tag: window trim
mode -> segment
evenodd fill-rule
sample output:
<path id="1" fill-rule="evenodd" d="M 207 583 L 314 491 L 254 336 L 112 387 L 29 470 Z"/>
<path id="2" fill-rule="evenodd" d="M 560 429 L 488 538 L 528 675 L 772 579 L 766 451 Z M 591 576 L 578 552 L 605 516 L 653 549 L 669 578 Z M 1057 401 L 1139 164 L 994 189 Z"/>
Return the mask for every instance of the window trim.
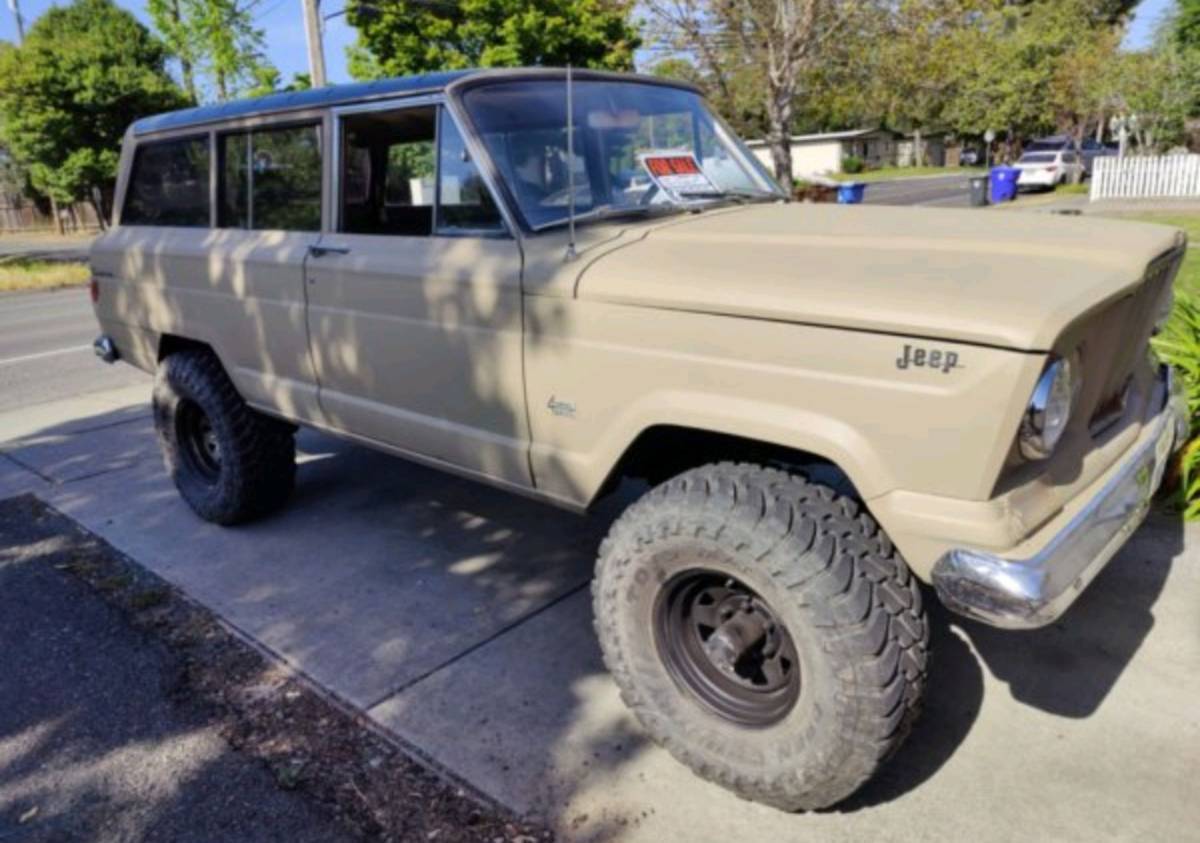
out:
<path id="1" fill-rule="evenodd" d="M 131 226 L 155 228 L 175 228 L 192 230 L 211 227 L 215 211 L 211 189 L 211 180 L 214 167 L 213 160 L 213 148 L 211 142 L 211 131 L 201 131 L 145 141 L 138 141 L 133 147 L 129 164 L 127 181 L 122 192 L 116 223 L 118 227 Z M 192 141 L 203 140 L 208 142 L 210 188 L 208 198 L 208 214 L 209 224 L 205 226 L 189 226 L 136 223 L 126 222 L 126 210 L 131 191 L 135 186 L 136 166 L 139 153 L 144 149 L 155 146 Z"/>
<path id="2" fill-rule="evenodd" d="M 516 234 L 522 229 L 516 225 L 510 209 L 503 201 L 490 172 L 490 159 L 479 157 L 480 153 L 476 140 L 463 126 L 443 94 L 434 94 L 356 103 L 329 109 L 332 120 L 332 149 L 327 157 L 332 167 L 331 192 L 333 207 L 328 233 L 333 236 L 347 236 L 428 238 L 441 237 L 449 238 L 476 237 L 519 239 Z M 341 230 L 343 209 L 342 192 L 342 163 L 345 129 L 343 117 L 357 114 L 384 111 L 397 111 L 431 106 L 435 108 L 435 134 L 433 139 L 435 159 L 435 186 L 430 235 L 378 234 L 359 234 Z M 440 145 L 443 114 L 450 116 L 479 172 L 484 183 L 501 215 L 503 229 L 482 231 L 464 230 L 441 234 L 437 229 L 438 210 L 440 205 L 441 152 Z"/>
<path id="3" fill-rule="evenodd" d="M 325 232 L 325 163 L 328 157 L 325 152 L 326 143 L 323 118 L 318 116 L 299 119 L 283 119 L 245 126 L 217 129 L 212 132 L 212 152 L 210 156 L 213 182 L 213 197 L 210 219 L 213 231 L 280 232 L 302 234 L 321 234 Z M 254 223 L 253 207 L 254 201 L 253 145 L 252 138 L 247 145 L 247 170 L 249 177 L 247 200 L 247 211 L 248 223 L 246 227 L 220 225 L 221 178 L 224 161 L 221 143 L 224 138 L 241 135 L 251 138 L 255 132 L 283 131 L 297 128 L 312 128 L 316 134 L 319 160 L 319 186 L 320 194 L 318 198 L 319 216 L 317 227 L 313 229 L 255 228 Z"/>

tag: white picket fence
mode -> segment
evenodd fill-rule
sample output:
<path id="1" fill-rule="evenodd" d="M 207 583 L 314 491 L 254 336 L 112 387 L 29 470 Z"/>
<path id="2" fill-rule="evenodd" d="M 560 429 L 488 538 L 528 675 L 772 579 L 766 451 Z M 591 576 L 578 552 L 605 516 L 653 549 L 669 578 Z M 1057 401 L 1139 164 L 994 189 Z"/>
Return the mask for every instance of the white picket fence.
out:
<path id="1" fill-rule="evenodd" d="M 1090 200 L 1154 198 L 1177 198 L 1200 197 L 1200 155 L 1104 157 L 1095 158 L 1090 191 Z"/>

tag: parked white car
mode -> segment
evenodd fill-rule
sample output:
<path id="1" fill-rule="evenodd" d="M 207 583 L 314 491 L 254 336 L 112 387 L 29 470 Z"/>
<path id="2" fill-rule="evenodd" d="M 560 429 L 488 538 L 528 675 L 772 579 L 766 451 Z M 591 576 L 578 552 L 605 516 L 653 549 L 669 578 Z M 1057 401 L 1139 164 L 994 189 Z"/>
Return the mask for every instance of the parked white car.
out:
<path id="1" fill-rule="evenodd" d="M 1071 150 L 1025 152 L 1014 166 L 1021 172 L 1018 178 L 1018 188 L 1035 188 L 1052 189 L 1060 184 L 1081 180 L 1084 174 L 1084 168 L 1079 155 Z"/>

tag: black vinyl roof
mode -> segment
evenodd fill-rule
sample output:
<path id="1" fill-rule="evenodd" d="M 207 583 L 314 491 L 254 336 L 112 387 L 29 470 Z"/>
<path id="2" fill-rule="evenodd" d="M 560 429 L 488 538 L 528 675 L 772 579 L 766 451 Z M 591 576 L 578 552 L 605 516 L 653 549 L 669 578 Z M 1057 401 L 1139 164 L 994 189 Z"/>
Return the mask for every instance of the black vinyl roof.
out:
<path id="1" fill-rule="evenodd" d="M 265 96 L 179 110 L 143 118 L 132 123 L 133 134 L 138 135 L 266 113 L 320 107 L 344 102 L 424 92 L 436 93 L 455 80 L 475 72 L 469 69 L 330 86 L 299 91 L 270 94 Z"/>
<path id="2" fill-rule="evenodd" d="M 423 93 L 439 93 L 456 81 L 473 77 L 466 85 L 485 80 L 560 77 L 566 72 L 561 68 L 514 68 L 482 70 L 476 69 L 448 71 L 329 86 L 301 91 L 275 93 L 259 97 L 174 111 L 139 119 L 131 125 L 132 134 L 137 135 L 201 125 L 243 117 L 287 111 L 314 108 L 366 100 Z M 610 79 L 681 88 L 700 93 L 696 87 L 686 82 L 631 73 L 618 73 L 578 68 L 574 73 L 578 79 Z"/>

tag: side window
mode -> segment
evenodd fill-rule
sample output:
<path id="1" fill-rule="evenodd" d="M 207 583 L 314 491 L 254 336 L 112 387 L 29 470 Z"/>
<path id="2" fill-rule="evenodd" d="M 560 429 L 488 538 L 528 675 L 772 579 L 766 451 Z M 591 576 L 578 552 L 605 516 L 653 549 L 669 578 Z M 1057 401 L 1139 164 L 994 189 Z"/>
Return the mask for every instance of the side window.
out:
<path id="1" fill-rule="evenodd" d="M 219 142 L 220 165 L 218 223 L 221 227 L 269 230 L 318 231 L 321 224 L 321 156 L 319 128 L 316 124 L 221 135 Z"/>
<path id="2" fill-rule="evenodd" d="M 339 230 L 346 233 L 426 236 L 432 233 L 436 166 L 435 154 L 437 108 L 430 106 L 349 115 L 341 119 L 342 162 Z"/>
<path id="3" fill-rule="evenodd" d="M 500 214 L 487 187 L 483 181 L 475 164 L 470 158 L 464 141 L 453 120 L 442 108 L 440 112 L 439 143 L 440 170 L 438 176 L 438 199 L 436 228 L 439 233 L 480 232 L 504 231 L 504 226 Z"/>
<path id="4" fill-rule="evenodd" d="M 121 225 L 140 225 L 206 227 L 210 225 L 209 176 L 210 154 L 208 136 L 139 145 L 135 153 L 133 166 L 121 216 Z"/>

